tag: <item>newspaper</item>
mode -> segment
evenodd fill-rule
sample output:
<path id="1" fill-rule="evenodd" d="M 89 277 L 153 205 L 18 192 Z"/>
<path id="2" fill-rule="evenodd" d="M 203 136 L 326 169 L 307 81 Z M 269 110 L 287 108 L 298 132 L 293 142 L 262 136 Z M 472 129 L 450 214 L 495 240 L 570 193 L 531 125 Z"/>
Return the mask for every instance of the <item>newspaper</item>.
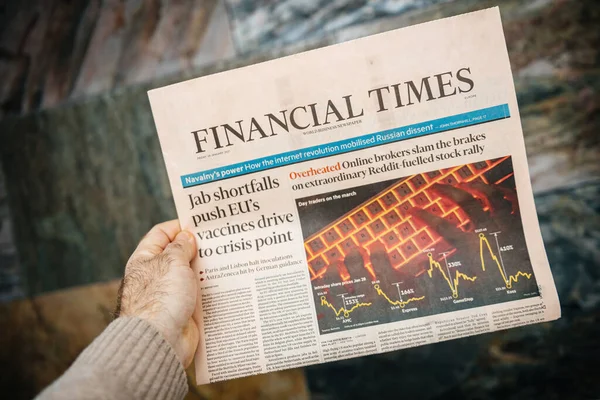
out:
<path id="1" fill-rule="evenodd" d="M 192 265 L 200 286 L 194 317 L 201 332 L 195 363 L 198 384 L 406 348 L 560 318 L 559 302 L 540 233 L 532 193 L 516 96 L 498 8 L 494 8 L 426 23 L 152 90 L 149 96 L 181 226 L 196 235 L 199 251 Z"/>

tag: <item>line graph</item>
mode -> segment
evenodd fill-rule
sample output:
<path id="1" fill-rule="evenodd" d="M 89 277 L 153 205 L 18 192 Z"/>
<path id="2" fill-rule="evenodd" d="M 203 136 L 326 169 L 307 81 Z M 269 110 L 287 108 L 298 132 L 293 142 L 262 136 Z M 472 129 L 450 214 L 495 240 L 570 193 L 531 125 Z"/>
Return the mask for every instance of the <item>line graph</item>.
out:
<path id="1" fill-rule="evenodd" d="M 425 296 L 417 297 L 413 297 L 403 301 L 399 290 L 399 293 L 398 291 L 400 300 L 396 300 L 396 301 L 390 299 L 385 292 L 381 289 L 379 284 L 375 284 L 374 287 L 378 295 L 382 296 L 385 300 L 392 305 L 396 305 L 400 307 L 400 308 L 404 308 L 404 307 L 412 302 L 419 301 L 425 299 Z"/>
<path id="2" fill-rule="evenodd" d="M 524 277 L 531 280 L 532 274 L 519 271 L 513 275 L 507 275 L 502 258 L 497 236 L 499 232 L 495 232 L 490 234 L 495 237 L 495 239 L 499 257 L 495 255 L 488 240 L 483 233 L 479 233 L 480 243 L 480 255 L 482 270 L 485 271 L 484 250 L 484 242 L 489 252 L 489 255 L 496 264 L 505 283 L 506 288 L 510 289 L 512 287 L 512 283 L 518 282 L 519 277 Z"/>
<path id="3" fill-rule="evenodd" d="M 329 308 L 335 312 L 336 318 L 343 314 L 345 318 L 348 318 L 353 311 L 361 307 L 368 307 L 372 305 L 372 303 L 358 303 L 354 304 L 352 308 L 348 309 L 344 305 L 338 309 L 327 300 L 326 296 L 321 296 L 321 305 Z M 345 305 L 345 300 L 342 295 L 342 299 Z"/>
<path id="4" fill-rule="evenodd" d="M 441 264 L 433 259 L 433 255 L 429 252 L 428 255 L 430 267 L 427 271 L 429 277 L 432 278 L 433 274 L 434 268 L 437 268 L 442 275 L 445 280 L 450 288 L 452 292 L 452 297 L 457 299 L 458 295 L 458 286 L 461 279 L 467 281 L 474 282 L 478 277 L 471 277 L 457 270 L 454 278 L 450 278 L 450 271 L 446 261 L 446 272 Z M 442 253 L 444 256 L 444 260 L 446 260 L 446 253 Z"/>
<path id="5" fill-rule="evenodd" d="M 494 236 L 498 256 L 493 250 L 489 240 L 483 233 L 479 233 L 479 248 L 480 252 L 479 256 L 481 264 L 482 271 L 486 272 L 485 257 L 485 248 L 488 253 L 497 266 L 501 276 L 507 289 L 512 288 L 513 283 L 518 283 L 520 276 L 530 280 L 533 275 L 529 273 L 518 271 L 513 275 L 509 275 L 506 271 L 502 257 L 502 253 L 497 237 L 500 232 L 494 232 L 489 235 Z M 453 298 L 457 298 L 459 284 L 461 280 L 473 282 L 478 278 L 475 276 L 471 277 L 457 270 L 453 279 L 446 259 L 446 253 L 441 253 L 444 258 L 445 267 L 439 262 L 433 259 L 433 255 L 428 253 L 429 262 L 430 266 L 427 272 L 431 279 L 433 276 L 433 272 L 436 268 L 441 274 L 451 290 Z"/>

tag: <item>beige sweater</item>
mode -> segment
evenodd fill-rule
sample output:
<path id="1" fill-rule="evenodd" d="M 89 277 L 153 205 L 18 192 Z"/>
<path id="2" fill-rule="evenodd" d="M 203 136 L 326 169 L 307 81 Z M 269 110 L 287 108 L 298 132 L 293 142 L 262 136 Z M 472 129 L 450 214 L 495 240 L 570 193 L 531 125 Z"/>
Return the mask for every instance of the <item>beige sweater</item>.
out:
<path id="1" fill-rule="evenodd" d="M 187 392 L 188 388 L 184 369 L 171 347 L 149 323 L 138 318 L 117 318 L 109 327 L 86 348 L 66 372 L 36 398 L 41 400 L 58 399 L 142 399 L 146 400 L 163 399 L 182 399 Z"/>

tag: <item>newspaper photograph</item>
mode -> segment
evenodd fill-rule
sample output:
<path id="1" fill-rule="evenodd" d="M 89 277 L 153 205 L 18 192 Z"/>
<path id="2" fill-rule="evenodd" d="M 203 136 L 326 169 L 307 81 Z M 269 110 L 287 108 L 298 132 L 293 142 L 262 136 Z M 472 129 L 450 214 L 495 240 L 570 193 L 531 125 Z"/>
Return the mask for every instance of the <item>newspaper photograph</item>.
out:
<path id="1" fill-rule="evenodd" d="M 195 234 L 199 253 L 192 265 L 199 286 L 194 317 L 201 334 L 195 361 L 197 384 L 391 351 L 560 318 L 559 300 L 545 252 L 535 210 L 516 95 L 498 7 L 396 30 L 149 91 L 150 101 L 181 227 Z"/>
<path id="2" fill-rule="evenodd" d="M 523 234 L 511 158 L 507 156 L 446 169 L 430 171 L 402 178 L 317 195 L 296 200 L 302 227 L 320 332 L 325 333 L 390 322 L 516 300 L 539 295 Z"/>

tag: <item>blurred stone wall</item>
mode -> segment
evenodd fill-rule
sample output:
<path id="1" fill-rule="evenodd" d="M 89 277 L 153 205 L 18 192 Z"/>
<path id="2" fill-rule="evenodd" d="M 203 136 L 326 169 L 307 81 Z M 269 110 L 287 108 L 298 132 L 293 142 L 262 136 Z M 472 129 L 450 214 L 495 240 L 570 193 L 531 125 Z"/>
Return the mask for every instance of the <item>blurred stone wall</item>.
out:
<path id="1" fill-rule="evenodd" d="M 0 167 L 0 303 L 14 299 L 19 298 L 23 296 L 16 246 L 13 235 L 12 223 L 8 205 L 8 198 L 2 169 Z"/>
<path id="2" fill-rule="evenodd" d="M 4 77 L 0 91 L 4 118 L 0 121 L 0 160 L 6 183 L 0 179 L 0 287 L 5 298 L 24 293 L 30 295 L 75 286 L 79 287 L 7 304 L 0 308 L 0 336 L 0 365 L 15 366 L 0 376 L 0 394 L 7 387 L 22 391 L 15 398 L 29 398 L 62 371 L 107 322 L 117 282 L 125 262 L 140 236 L 155 222 L 176 216 L 146 95 L 148 89 L 374 33 L 499 4 L 516 85 L 536 203 L 548 255 L 561 300 L 562 320 L 392 353 L 310 367 L 305 370 L 312 399 L 396 397 L 400 386 L 403 395 L 424 399 L 463 399 L 600 398 L 600 382 L 596 379 L 600 314 L 600 134 L 600 6 L 596 0 L 481 0 L 427 1 L 358 0 L 212 1 L 71 1 L 73 8 L 64 1 L 24 1 L 2 6 L 0 14 L 0 76 Z M 274 390 L 290 388 L 298 398 L 307 398 L 301 372 L 287 377 L 276 374 L 193 389 L 192 398 L 287 398 L 295 395 Z M 15 274 L 17 260 L 22 268 L 20 285 Z M 10 239 L 7 204 L 15 240 Z M 36 47 L 34 37 L 51 44 Z"/>
<path id="3" fill-rule="evenodd" d="M 105 0 L 25 0 L 0 3 L 0 115 L 0 119 L 32 114 L 68 104 L 77 104 L 85 99 L 172 74 L 190 74 L 197 68 L 232 58 L 235 54 L 225 4 L 216 0 Z M 25 293 L 39 292 L 34 287 L 27 287 L 27 273 L 20 274 L 4 176 L 0 162 L 0 302 L 20 297 Z M 56 288 L 86 282 L 94 282 L 116 277 L 118 268 L 111 272 L 84 273 L 87 277 L 82 279 L 80 266 L 86 265 L 87 254 L 84 252 L 69 260 L 75 270 L 61 273 L 49 263 L 41 261 L 47 278 L 53 281 L 64 281 L 65 285 L 52 286 Z M 27 146 L 26 141 L 18 141 L 12 149 L 17 164 L 21 166 Z M 34 250 L 36 260 L 50 260 L 54 251 L 63 251 L 56 248 Z M 48 236 L 54 233 L 52 226 L 70 223 L 58 220 L 45 221 Z M 43 202 L 50 197 L 51 187 L 38 198 Z M 153 220 L 164 218 L 166 214 L 158 214 Z M 22 222 L 21 216 L 17 215 L 11 218 Z M 56 237 L 52 240 L 55 244 L 61 240 Z"/>
<path id="4" fill-rule="evenodd" d="M 24 0 L 5 2 L 0 6 L 0 76 L 4 76 L 0 84 L 0 114 L 19 114 L 55 106 L 69 100 L 74 100 L 141 82 L 145 82 L 173 73 L 190 72 L 195 68 L 235 56 L 228 21 L 223 3 L 213 0 L 104 0 Z"/>
<path id="5" fill-rule="evenodd" d="M 441 4 L 455 0 L 328 0 L 226 0 L 231 15 L 233 34 L 237 50 L 242 54 L 246 54 L 270 49 L 308 40 L 318 40 L 328 35 L 336 33 L 349 27 L 357 27 L 361 29 L 368 23 L 380 21 L 389 17 L 432 9 Z"/>

